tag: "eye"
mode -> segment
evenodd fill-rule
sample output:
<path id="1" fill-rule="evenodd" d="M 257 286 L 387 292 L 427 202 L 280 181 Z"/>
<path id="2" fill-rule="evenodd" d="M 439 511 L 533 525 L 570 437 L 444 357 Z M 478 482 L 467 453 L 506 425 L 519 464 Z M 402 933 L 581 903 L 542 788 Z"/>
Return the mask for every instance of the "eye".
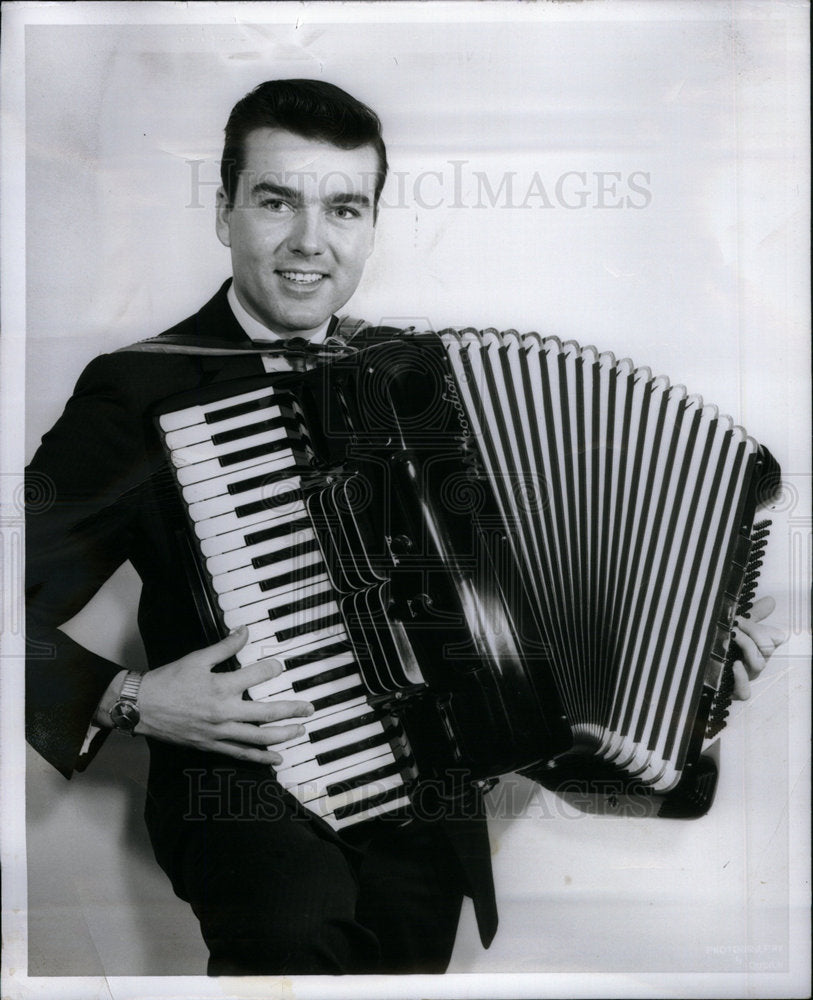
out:
<path id="1" fill-rule="evenodd" d="M 260 207 L 273 213 L 280 214 L 290 210 L 290 206 L 284 200 L 277 198 L 268 198 L 260 201 Z"/>
<path id="2" fill-rule="evenodd" d="M 337 218 L 342 219 L 358 218 L 360 214 L 358 210 L 348 205 L 340 205 L 335 207 L 334 212 Z"/>

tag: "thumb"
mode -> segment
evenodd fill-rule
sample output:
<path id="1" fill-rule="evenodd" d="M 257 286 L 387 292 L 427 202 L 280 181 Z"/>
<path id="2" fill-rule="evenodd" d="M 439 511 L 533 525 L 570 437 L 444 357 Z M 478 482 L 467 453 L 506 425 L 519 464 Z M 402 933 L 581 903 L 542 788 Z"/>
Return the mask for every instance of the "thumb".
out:
<path id="1" fill-rule="evenodd" d="M 774 598 L 770 596 L 765 596 L 756 601 L 753 605 L 750 612 L 750 619 L 754 622 L 762 621 L 773 613 L 776 607 L 776 603 Z"/>

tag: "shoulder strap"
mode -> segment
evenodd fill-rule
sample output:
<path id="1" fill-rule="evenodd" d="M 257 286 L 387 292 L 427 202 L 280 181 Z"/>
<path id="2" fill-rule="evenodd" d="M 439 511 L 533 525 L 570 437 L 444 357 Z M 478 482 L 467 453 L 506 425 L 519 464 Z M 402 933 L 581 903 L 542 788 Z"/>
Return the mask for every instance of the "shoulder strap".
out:
<path id="1" fill-rule="evenodd" d="M 209 356 L 261 355 L 276 356 L 293 352 L 285 345 L 277 346 L 235 345 L 232 341 L 209 339 L 204 347 L 194 335 L 173 333 L 148 338 L 118 349 L 115 353 L 130 352 L 139 352 Z M 387 327 L 373 327 L 363 320 L 345 316 L 339 318 L 333 330 L 323 344 L 313 346 L 310 353 L 326 360 L 344 353 L 353 352 L 368 345 L 365 341 L 384 339 L 392 339 L 405 331 Z"/>

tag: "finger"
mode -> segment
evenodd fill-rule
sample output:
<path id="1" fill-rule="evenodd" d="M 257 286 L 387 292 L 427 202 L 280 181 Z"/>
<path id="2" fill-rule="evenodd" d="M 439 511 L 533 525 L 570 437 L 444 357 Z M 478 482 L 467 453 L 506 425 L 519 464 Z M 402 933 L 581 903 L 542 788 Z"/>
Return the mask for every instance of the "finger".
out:
<path id="1" fill-rule="evenodd" d="M 216 643 L 194 652 L 190 655 L 195 661 L 205 666 L 210 667 L 224 662 L 237 653 L 245 644 L 248 638 L 248 630 L 244 625 L 232 632 L 223 639 Z"/>
<path id="2" fill-rule="evenodd" d="M 739 629 L 743 635 L 748 637 L 756 646 L 762 656 L 766 661 L 774 652 L 776 648 L 786 640 L 785 630 L 781 626 L 743 621 L 735 623 L 735 629 Z"/>
<path id="3" fill-rule="evenodd" d="M 750 676 L 757 675 L 765 668 L 766 662 L 759 647 L 752 637 L 748 634 L 740 627 L 736 627 L 733 631 L 734 640 L 741 654 L 743 663 L 748 670 Z"/>
<path id="4" fill-rule="evenodd" d="M 733 664 L 734 686 L 733 697 L 737 700 L 747 701 L 750 696 L 750 684 L 748 675 L 742 662 L 737 661 Z"/>
<path id="5" fill-rule="evenodd" d="M 304 701 L 284 701 L 272 699 L 266 701 L 245 701 L 241 703 L 238 712 L 235 716 L 235 721 L 249 722 L 262 725 L 281 721 L 287 719 L 297 719 L 309 717 L 315 711 L 312 703 Z"/>
<path id="6" fill-rule="evenodd" d="M 282 762 L 282 756 L 276 751 L 227 740 L 218 740 L 205 747 L 205 749 L 241 760 L 272 766 L 279 766 Z"/>
<path id="7" fill-rule="evenodd" d="M 256 685 L 277 677 L 283 671 L 283 665 L 281 661 L 271 658 L 266 658 L 244 667 L 228 675 L 229 680 L 233 683 L 234 690 L 241 693 Z"/>
<path id="8" fill-rule="evenodd" d="M 755 602 L 749 612 L 749 617 L 752 622 L 757 622 L 761 621 L 773 613 L 776 607 L 775 599 L 771 596 L 765 596 Z"/>
<path id="9" fill-rule="evenodd" d="M 299 739 L 306 735 L 304 727 L 297 723 L 292 723 L 285 725 L 268 725 L 260 726 L 230 722 L 218 726 L 218 742 L 226 742 L 230 744 L 256 748 L 266 748 L 273 744 Z"/>
<path id="10" fill-rule="evenodd" d="M 268 746 L 295 741 L 301 740 L 307 735 L 304 726 L 290 724 L 285 726 L 273 725 L 260 726 L 260 730 Z M 281 756 L 284 761 L 284 750 Z"/>

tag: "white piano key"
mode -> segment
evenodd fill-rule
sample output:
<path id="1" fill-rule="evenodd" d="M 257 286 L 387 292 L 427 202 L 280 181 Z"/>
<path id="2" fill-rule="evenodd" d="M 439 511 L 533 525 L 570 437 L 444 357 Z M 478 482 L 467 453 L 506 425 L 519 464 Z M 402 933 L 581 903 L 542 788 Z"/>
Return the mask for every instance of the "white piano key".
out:
<path id="1" fill-rule="evenodd" d="M 190 505 L 187 509 L 190 519 L 195 522 L 206 520 L 251 504 L 272 500 L 277 494 L 275 481 L 270 481 L 261 485 L 236 495 L 223 495 L 210 498 Z"/>
<path id="2" fill-rule="evenodd" d="M 317 748 L 326 746 L 330 740 L 336 740 L 352 732 L 358 732 L 362 729 L 375 723 L 380 724 L 378 720 L 370 720 L 365 718 L 371 714 L 371 707 L 366 698 L 361 702 L 355 702 L 334 707 L 332 711 L 322 709 L 302 721 L 306 731 L 305 736 L 295 738 L 286 744 L 286 749 L 300 751 L 312 751 L 300 756 L 300 761 L 309 760 L 322 751 Z M 344 725 L 352 722 L 357 727 L 332 736 L 324 736 L 325 732 L 338 725 Z M 344 742 L 339 741 L 332 749 L 349 745 L 353 740 L 348 736 Z M 292 757 L 283 767 L 290 767 L 295 764 Z M 366 753 L 371 748 L 367 748 L 353 753 Z"/>
<path id="3" fill-rule="evenodd" d="M 237 463 L 234 467 L 238 472 L 232 477 L 236 482 L 260 476 L 269 477 L 268 486 L 273 490 L 275 478 L 285 473 L 294 474 L 300 470 L 301 466 L 291 449 L 286 448 Z M 188 491 L 191 485 L 211 484 L 215 480 L 220 480 L 228 468 L 213 460 L 199 465 L 179 468 L 175 471 L 183 492 Z M 239 494 L 234 494 L 233 507 L 239 504 Z M 219 487 L 214 496 L 220 496 Z"/>
<path id="4" fill-rule="evenodd" d="M 323 697 L 333 695 L 359 686 L 363 684 L 362 676 L 356 672 L 309 689 L 295 693 L 292 697 L 314 703 Z"/>
<path id="5" fill-rule="evenodd" d="M 242 625 L 249 625 L 249 642 L 243 649 L 262 641 L 279 645 L 276 636 L 285 629 L 318 621 L 329 616 L 331 612 L 322 610 L 327 604 L 320 604 L 318 608 L 304 609 L 282 619 L 269 618 L 268 609 L 261 601 L 247 605 L 245 609 L 236 608 L 223 614 L 223 621 L 229 629 L 238 628 Z M 315 636 L 323 634 L 323 629 L 311 633 Z M 287 646 L 291 639 L 284 639 L 282 644 Z M 310 614 L 317 610 L 320 614 Z M 337 615 L 338 609 L 332 613 Z M 299 635 L 291 638 L 298 639 Z M 244 610 L 248 614 L 241 614 Z M 288 623 L 281 625 L 281 621 Z"/>
<path id="6" fill-rule="evenodd" d="M 176 467 L 176 477 L 180 485 L 184 486 L 219 477 L 227 473 L 237 473 L 254 468 L 274 458 L 275 452 L 262 454 L 226 465 L 222 464 L 217 458 L 186 466 Z"/>
<path id="7" fill-rule="evenodd" d="M 330 796 L 326 796 L 324 800 L 320 801 L 320 805 L 324 810 L 323 814 L 336 812 L 351 805 L 365 801 L 391 789 L 403 786 L 403 777 L 397 773 L 386 777 L 377 779 L 370 785 L 364 785 Z"/>
<path id="8" fill-rule="evenodd" d="M 270 540 L 251 547 L 253 551 L 248 563 L 223 572 L 215 572 L 215 567 L 210 560 L 206 560 L 206 567 L 211 575 L 212 586 L 216 593 L 225 595 L 244 587 L 277 577 L 324 560 L 318 546 L 308 551 L 302 551 L 286 556 L 285 552 L 303 545 L 316 542 L 315 534 L 309 529 L 300 529 L 293 533 Z M 250 559 L 277 555 L 276 559 L 258 567 L 252 565 Z"/>
<path id="9" fill-rule="evenodd" d="M 259 587 L 245 588 L 247 592 L 245 605 L 241 606 L 237 604 L 224 612 L 224 623 L 231 629 L 262 622 L 270 627 L 262 634 L 272 635 L 271 621 L 268 615 L 268 605 L 266 599 L 269 593 L 274 594 L 281 598 L 290 595 L 292 600 L 298 595 L 302 588 L 303 583 L 311 582 L 318 584 L 329 582 L 327 576 L 323 574 L 319 574 L 290 586 L 290 589 L 281 587 L 269 592 L 262 592 Z M 217 600 L 222 601 L 226 595 L 221 595 Z M 255 600 L 250 599 L 257 594 L 261 595 Z M 259 632 L 255 638 L 260 638 Z"/>
<path id="10" fill-rule="evenodd" d="M 262 646 L 264 650 L 273 648 L 275 651 L 273 655 L 277 655 L 283 645 L 288 648 L 296 648 L 303 643 L 295 641 L 300 637 L 294 637 L 281 644 L 276 638 L 276 634 L 273 623 L 268 616 L 267 609 L 261 605 L 256 611 L 252 605 L 245 610 L 262 613 L 260 618 L 255 617 L 253 621 L 247 622 L 249 633 L 249 640 L 245 648 Z M 303 637 L 308 643 L 319 640 L 317 636 Z M 263 658 L 271 654 L 266 651 L 258 658 Z"/>
<path id="11" fill-rule="evenodd" d="M 271 620 L 275 635 L 292 628 L 298 628 L 331 616 L 339 614 L 339 607 L 332 598 L 332 589 L 331 598 L 322 603 L 311 608 L 297 610 L 281 618 Z"/>
<path id="12" fill-rule="evenodd" d="M 279 781 L 286 788 L 292 785 L 303 785 L 316 780 L 323 776 L 330 775 L 330 781 L 342 780 L 362 774 L 395 761 L 391 746 L 388 742 L 352 755 L 325 767 L 320 766 L 313 758 L 298 764 L 287 767 L 285 755 L 286 744 L 277 744 L 275 748 L 283 757 L 282 764 L 274 768 Z M 346 777 L 341 779 L 336 776 L 346 771 Z"/>
<path id="13" fill-rule="evenodd" d="M 322 639 L 309 641 L 296 649 L 289 652 L 283 652 L 276 658 L 284 665 L 292 657 L 314 652 L 338 640 L 331 639 L 326 642 Z M 248 688 L 248 695 L 253 700 L 262 700 L 259 694 L 267 682 L 263 682 Z M 307 719 L 309 723 L 327 714 L 326 710 L 320 710 Z M 332 712 L 348 710 L 351 706 L 348 701 L 348 705 L 333 708 Z"/>
<path id="14" fill-rule="evenodd" d="M 226 593 L 218 595 L 218 603 L 223 611 L 238 611 L 242 609 L 248 609 L 253 603 L 262 602 L 266 611 L 271 607 L 287 598 L 291 601 L 306 596 L 310 587 L 316 588 L 330 583 L 326 573 L 317 572 L 310 576 L 270 590 L 263 590 L 259 584 L 252 585 L 242 588 L 242 592 Z M 259 619 L 249 617 L 246 622 Z"/>
<path id="15" fill-rule="evenodd" d="M 236 550 L 246 545 L 245 536 L 250 533 L 260 531 L 265 526 L 270 528 L 287 521 L 291 521 L 301 518 L 305 513 L 305 506 L 303 500 L 294 500 L 280 507 L 268 511 L 266 520 L 247 527 L 242 526 L 231 531 L 200 540 L 199 545 L 201 553 L 205 558 Z"/>
<path id="16" fill-rule="evenodd" d="M 365 699 L 327 709 L 323 709 L 300 721 L 305 727 L 308 734 L 304 737 L 298 737 L 281 746 L 298 747 L 303 746 L 309 742 L 311 732 L 317 730 L 340 723 L 359 718 L 370 712 L 370 706 Z M 260 685 L 250 689 L 250 694 Z"/>
<path id="17" fill-rule="evenodd" d="M 361 676 L 356 672 L 341 678 L 337 678 L 324 684 L 302 690 L 293 690 L 292 684 L 296 678 L 292 679 L 287 677 L 285 671 L 280 675 L 256 687 L 263 692 L 257 700 L 271 700 L 275 698 L 310 702 L 312 703 L 322 696 L 337 694 L 342 691 L 348 691 L 363 684 Z"/>
<path id="18" fill-rule="evenodd" d="M 342 625 L 336 625 L 328 626 L 318 632 L 294 637 L 283 642 L 278 642 L 270 638 L 247 643 L 236 655 L 236 659 L 243 667 L 267 658 L 276 658 L 285 652 L 299 648 L 315 640 L 324 641 L 331 637 L 344 637 L 345 633 Z"/>
<path id="19" fill-rule="evenodd" d="M 329 816 L 323 817 L 335 830 L 340 830 L 370 819 L 393 812 L 410 805 L 410 800 L 407 794 L 398 797 L 364 810 L 360 811 L 342 819 L 338 820 Z"/>
<path id="20" fill-rule="evenodd" d="M 159 419 L 160 427 L 166 432 L 170 432 L 179 428 L 197 423 L 204 422 L 207 415 L 214 414 L 221 410 L 243 403 L 273 395 L 275 391 L 270 387 L 263 387 L 231 398 L 219 400 L 211 403 L 191 406 L 174 412 L 162 415 Z"/>
<path id="21" fill-rule="evenodd" d="M 311 716 L 297 720 L 302 724 L 313 724 L 317 723 L 332 724 L 337 713 L 349 708 L 358 710 L 363 715 L 371 710 L 365 695 L 361 694 L 335 705 L 331 705 L 317 710 Z M 303 742 L 301 738 L 290 742 L 290 746 L 297 745 Z M 308 700 L 302 697 L 295 700 Z"/>
<path id="22" fill-rule="evenodd" d="M 165 442 L 168 449 L 174 450 L 189 446 L 202 441 L 210 440 L 214 435 L 252 425 L 259 422 L 278 418 L 282 415 L 279 406 L 268 406 L 248 413 L 207 424 L 203 419 L 200 423 L 191 424 L 183 428 L 165 433 Z"/>
<path id="23" fill-rule="evenodd" d="M 284 670 L 279 676 L 252 688 L 252 699 L 261 700 L 285 695 L 286 699 L 292 691 L 292 685 L 298 681 L 313 678 L 339 667 L 353 665 L 355 661 L 351 652 L 337 654 L 331 657 L 288 670 Z M 310 692 L 315 689 L 307 689 L 292 694 L 296 699 L 310 700 Z"/>
<path id="24" fill-rule="evenodd" d="M 350 747 L 372 737 L 383 736 L 384 728 L 380 722 L 375 721 L 350 731 L 315 743 L 306 741 L 297 746 L 293 746 L 285 749 L 284 758 L 285 765 L 290 767 L 296 764 L 313 758 L 318 754 L 322 754 Z"/>
<path id="25" fill-rule="evenodd" d="M 265 445 L 286 440 L 291 436 L 287 428 L 281 427 L 250 435 L 241 439 L 220 444 L 215 444 L 212 440 L 198 442 L 189 446 L 171 450 L 170 457 L 174 467 L 180 469 L 195 465 L 206 464 L 211 461 L 227 457 L 232 454 L 248 448 Z"/>
<path id="26" fill-rule="evenodd" d="M 256 569 L 249 567 L 213 579 L 213 588 L 219 596 L 218 603 L 223 610 L 244 606 L 253 600 L 250 594 L 242 595 L 241 590 L 260 585 L 263 581 L 277 579 L 290 572 L 297 572 L 315 565 L 319 566 L 322 562 L 321 554 L 317 549 L 311 552 L 301 553 L 289 559 L 283 559 L 276 563 Z"/>
<path id="27" fill-rule="evenodd" d="M 317 536 L 310 524 L 298 523 L 298 519 L 292 519 L 287 531 L 284 524 L 279 524 L 280 534 L 257 543 L 206 558 L 205 563 L 207 571 L 213 578 L 252 565 L 252 560 L 289 546 L 313 539 Z"/>
<path id="28" fill-rule="evenodd" d="M 198 483 L 192 483 L 188 486 L 184 486 L 181 493 L 187 504 L 197 503 L 202 500 L 209 500 L 213 497 L 227 495 L 232 497 L 235 507 L 240 503 L 241 491 L 234 493 L 229 493 L 229 486 L 239 486 L 251 479 L 256 479 L 260 476 L 277 476 L 281 470 L 278 455 L 266 455 L 266 462 L 261 462 L 242 472 L 226 472 L 212 479 L 205 479 Z M 288 467 L 283 465 L 282 470 Z"/>
<path id="29" fill-rule="evenodd" d="M 253 513 L 237 515 L 233 513 L 226 513 L 194 524 L 194 531 L 198 538 L 202 540 L 220 534 L 240 529 L 248 533 L 248 526 L 258 525 L 264 522 L 268 513 L 268 509 L 261 509 Z M 289 484 L 293 483 L 298 484 L 301 480 L 288 480 L 276 484 L 277 489 L 276 496 L 281 496 L 289 492 Z M 291 492 L 298 488 L 295 484 L 290 487 Z"/>
<path id="30" fill-rule="evenodd" d="M 336 762 L 338 766 L 330 765 L 324 769 L 312 768 L 311 762 L 286 770 L 282 768 L 275 768 L 277 778 L 284 787 L 294 783 L 299 789 L 300 801 L 304 802 L 328 796 L 327 787 L 350 780 L 358 780 L 380 768 L 395 762 L 395 758 L 388 747 L 375 748 L 373 757 L 369 754 L 363 755 L 364 759 L 347 764 Z M 371 779 L 370 784 L 357 786 L 363 796 L 365 787 L 368 795 L 375 794 L 371 787 L 373 782 L 383 782 L 391 777 L 396 778 L 395 785 L 403 784 L 403 780 L 399 772 L 385 778 Z M 382 783 L 375 791 L 386 790 Z M 337 791 L 336 795 L 343 794 Z"/>

